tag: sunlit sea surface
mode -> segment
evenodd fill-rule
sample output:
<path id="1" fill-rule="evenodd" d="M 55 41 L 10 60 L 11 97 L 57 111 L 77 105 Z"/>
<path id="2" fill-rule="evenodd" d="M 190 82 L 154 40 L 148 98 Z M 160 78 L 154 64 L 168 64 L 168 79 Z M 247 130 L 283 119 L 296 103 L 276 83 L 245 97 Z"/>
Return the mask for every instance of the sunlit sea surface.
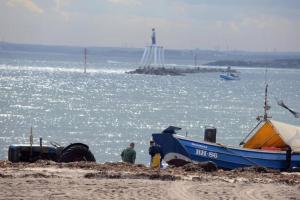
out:
<path id="1" fill-rule="evenodd" d="M 264 68 L 237 68 L 241 73 L 241 81 L 221 81 L 218 73 L 190 74 L 183 76 L 168 76 L 130 75 L 123 72 L 138 68 L 137 62 L 123 62 L 119 60 L 107 60 L 95 61 L 88 63 L 88 74 L 83 73 L 81 58 L 58 59 L 45 55 L 40 58 L 36 55 L 21 55 L 17 54 L 1 54 L 0 63 L 0 159 L 7 159 L 7 152 L 9 144 L 29 143 L 29 137 L 30 127 L 33 126 L 34 142 L 38 143 L 40 136 L 46 145 L 53 140 L 63 145 L 76 142 L 82 142 L 89 145 L 96 158 L 97 162 L 120 161 L 120 152 L 131 142 L 136 142 L 137 158 L 137 163 L 149 163 L 148 145 L 152 133 L 159 132 L 171 125 L 182 127 L 181 134 L 197 140 L 203 140 L 204 126 L 209 125 L 217 127 L 217 142 L 237 146 L 241 141 L 257 123 L 255 118 L 263 112 L 264 89 L 265 79 L 269 85 L 269 97 L 271 108 L 270 113 L 273 119 L 300 126 L 300 119 L 295 118 L 285 110 L 276 104 L 276 99 L 282 100 L 295 110 L 300 111 L 300 70 L 290 69 L 268 69 L 266 77 Z"/>

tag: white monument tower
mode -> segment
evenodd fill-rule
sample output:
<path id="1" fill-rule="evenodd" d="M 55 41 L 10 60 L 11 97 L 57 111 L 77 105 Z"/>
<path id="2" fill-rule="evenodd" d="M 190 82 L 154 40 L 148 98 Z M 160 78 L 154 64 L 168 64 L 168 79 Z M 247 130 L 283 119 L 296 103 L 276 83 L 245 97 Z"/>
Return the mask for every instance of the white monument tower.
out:
<path id="1" fill-rule="evenodd" d="M 149 66 L 156 67 L 164 67 L 164 51 L 163 46 L 158 46 L 156 43 L 156 35 L 155 30 L 156 29 L 152 28 L 152 34 L 151 38 L 152 42 L 150 46 L 146 46 L 144 50 L 144 52 L 142 58 L 140 62 L 140 67 L 151 67 Z"/>

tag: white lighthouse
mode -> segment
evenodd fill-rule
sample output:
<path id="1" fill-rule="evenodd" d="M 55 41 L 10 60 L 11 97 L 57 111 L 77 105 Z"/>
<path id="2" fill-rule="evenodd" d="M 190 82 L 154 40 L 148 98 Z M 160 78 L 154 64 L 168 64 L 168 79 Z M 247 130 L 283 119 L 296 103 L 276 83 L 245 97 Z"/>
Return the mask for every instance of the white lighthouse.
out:
<path id="1" fill-rule="evenodd" d="M 156 67 L 164 67 L 164 51 L 163 46 L 158 46 L 156 43 L 156 37 L 155 28 L 152 28 L 151 43 L 151 45 L 145 47 L 143 55 L 140 62 L 140 67 L 151 67 L 149 66 Z"/>

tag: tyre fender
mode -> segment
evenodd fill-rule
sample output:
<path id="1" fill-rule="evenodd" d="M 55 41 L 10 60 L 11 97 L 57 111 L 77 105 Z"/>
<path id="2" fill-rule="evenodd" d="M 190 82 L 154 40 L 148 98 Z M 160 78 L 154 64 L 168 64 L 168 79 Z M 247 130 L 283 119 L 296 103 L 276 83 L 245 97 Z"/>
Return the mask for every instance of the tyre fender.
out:
<path id="1" fill-rule="evenodd" d="M 64 148 L 61 153 L 60 157 L 59 162 L 69 162 L 82 161 L 86 161 L 95 162 L 96 161 L 94 156 L 91 151 L 90 151 L 88 146 L 82 143 L 74 143 Z"/>
<path id="2" fill-rule="evenodd" d="M 63 154 L 63 152 L 64 152 L 68 149 L 74 146 L 81 146 L 89 150 L 89 146 L 83 143 L 71 143 L 71 144 L 63 148 L 62 152 L 60 153 Z"/>

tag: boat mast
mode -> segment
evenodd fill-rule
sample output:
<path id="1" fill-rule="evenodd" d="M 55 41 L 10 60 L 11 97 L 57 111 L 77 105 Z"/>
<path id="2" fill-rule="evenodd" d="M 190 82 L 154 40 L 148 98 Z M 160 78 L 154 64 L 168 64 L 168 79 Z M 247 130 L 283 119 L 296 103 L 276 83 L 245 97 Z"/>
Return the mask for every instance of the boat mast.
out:
<path id="1" fill-rule="evenodd" d="M 263 118 L 265 122 L 268 118 L 270 118 L 272 117 L 268 115 L 268 109 L 269 111 L 271 107 L 269 106 L 268 101 L 268 85 L 267 83 L 265 89 L 265 93 L 264 108 L 264 114 Z"/>
<path id="2" fill-rule="evenodd" d="M 266 78 L 266 73 L 265 75 L 265 90 L 264 107 L 264 115 L 262 116 L 260 115 L 256 117 L 257 121 L 260 121 L 258 123 L 248 134 L 239 145 L 240 145 L 240 146 L 245 144 L 246 139 L 252 134 L 254 130 L 256 130 L 259 125 L 264 121 L 267 121 L 269 117 L 270 119 L 271 117 L 272 116 L 268 115 L 268 111 L 269 111 L 271 107 L 270 106 L 268 103 L 268 86 Z M 266 68 L 266 72 L 267 74 L 267 70 Z M 263 118 L 263 120 L 260 119 Z"/>
<path id="3" fill-rule="evenodd" d="M 245 144 L 246 139 L 252 134 L 254 130 L 256 130 L 259 125 L 264 121 L 267 121 L 268 118 L 270 118 L 272 117 L 268 115 L 268 109 L 269 111 L 271 107 L 269 106 L 268 101 L 268 84 L 266 83 L 265 91 L 264 106 L 264 115 L 262 116 L 260 115 L 256 117 L 257 121 L 259 121 L 257 125 L 252 129 L 239 145 L 240 145 L 240 146 Z M 263 117 L 263 121 L 262 119 Z"/>
<path id="4" fill-rule="evenodd" d="M 269 111 L 271 107 L 268 103 L 268 90 L 267 75 L 267 69 L 266 67 L 265 74 L 265 91 L 264 106 L 264 114 L 263 116 L 259 116 L 258 115 L 257 120 L 260 121 L 262 117 L 264 122 L 265 121 L 269 118 L 272 118 L 270 117 L 272 116 L 268 115 L 268 111 Z"/>

